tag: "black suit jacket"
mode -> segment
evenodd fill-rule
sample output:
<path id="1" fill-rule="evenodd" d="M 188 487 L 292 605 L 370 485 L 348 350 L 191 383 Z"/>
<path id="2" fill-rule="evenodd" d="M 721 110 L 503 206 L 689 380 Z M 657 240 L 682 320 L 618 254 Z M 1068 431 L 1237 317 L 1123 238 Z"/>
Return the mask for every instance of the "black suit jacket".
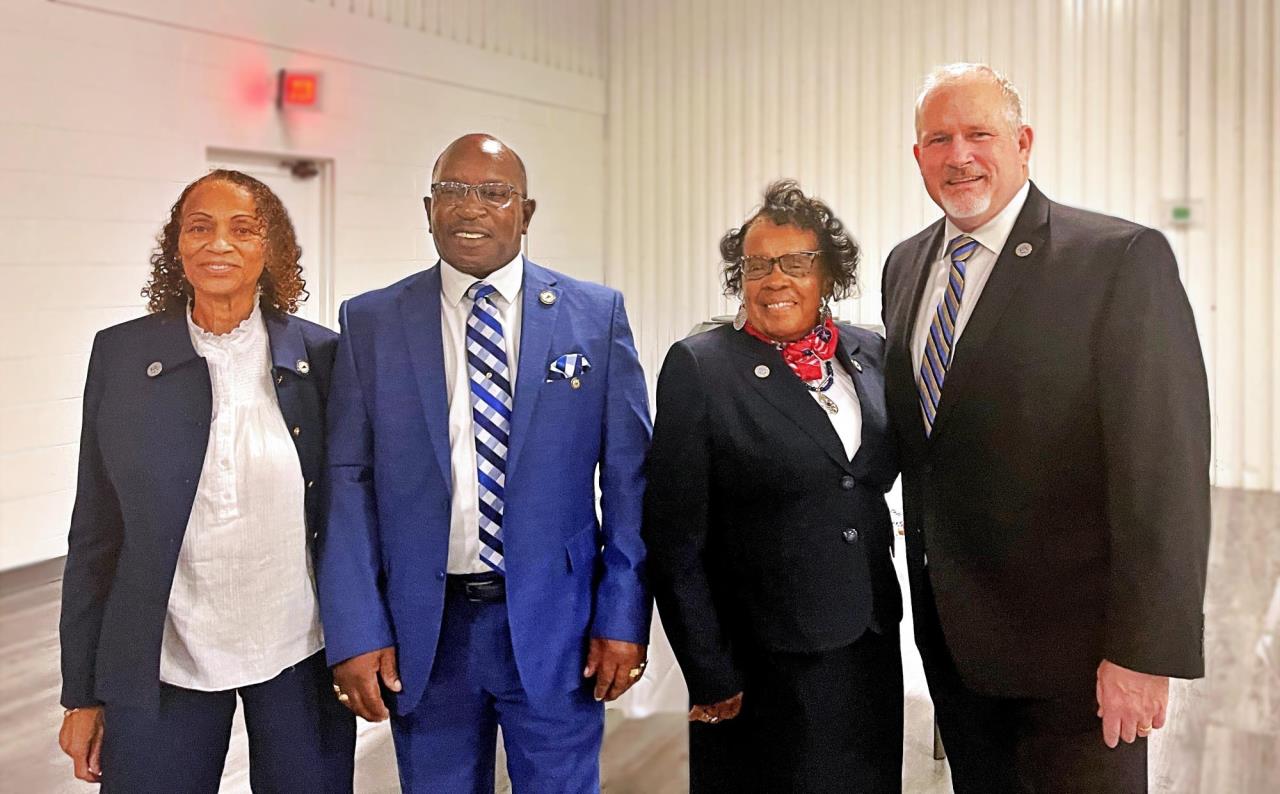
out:
<path id="1" fill-rule="evenodd" d="M 1209 530 L 1209 411 L 1206 375 L 1192 315 L 1171 250 L 1162 234 L 1146 227 L 1050 202 L 1034 185 L 956 348 L 931 438 L 925 438 L 910 346 L 927 273 L 943 246 L 943 220 L 895 247 L 884 268 L 883 313 L 888 335 L 887 384 L 890 413 L 902 449 L 906 530 L 913 596 L 920 596 L 925 559 L 946 644 L 964 681 L 980 693 L 1010 696 L 1052 696 L 1091 678 L 1101 659 L 1149 673 L 1193 678 L 1202 675 L 1202 612 Z"/>
<path id="2" fill-rule="evenodd" d="M 171 584 L 206 453 L 212 410 L 211 384 L 207 364 L 193 349 L 184 312 L 162 312 L 99 331 L 93 345 L 85 390 L 77 488 L 64 571 L 60 627 L 63 707 L 71 708 L 113 701 L 151 707 L 158 705 L 160 652 Z M 338 335 L 326 328 L 293 316 L 265 315 L 270 340 L 273 378 L 283 418 L 293 432 L 304 479 L 308 540 L 315 555 L 324 501 L 320 492 L 324 457 L 324 407 Z"/>
<path id="3" fill-rule="evenodd" d="M 870 627 L 890 628 L 901 619 L 901 600 L 890 556 L 894 536 L 884 495 L 897 477 L 897 462 L 883 398 L 883 340 L 872 332 L 841 324 L 838 358 L 854 380 L 862 411 L 862 442 L 853 460 L 849 460 L 830 421 L 774 347 L 726 326 L 690 337 L 671 347 L 659 378 L 654 438 L 649 457 L 644 527 L 651 578 L 661 617 L 695 703 L 715 703 L 741 691 L 743 654 L 773 650 L 809 652 L 844 647 Z"/>

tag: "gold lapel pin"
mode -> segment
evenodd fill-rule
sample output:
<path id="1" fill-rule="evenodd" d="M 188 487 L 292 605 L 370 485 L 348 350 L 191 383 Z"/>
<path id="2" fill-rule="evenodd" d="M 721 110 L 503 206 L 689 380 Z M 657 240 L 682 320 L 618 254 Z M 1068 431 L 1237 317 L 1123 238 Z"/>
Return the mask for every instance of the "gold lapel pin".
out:
<path id="1" fill-rule="evenodd" d="M 581 386 L 581 381 L 579 377 L 574 377 L 570 380 L 570 384 L 573 389 L 579 389 Z"/>
<path id="2" fill-rule="evenodd" d="M 299 374 L 304 375 L 308 374 L 310 370 L 309 363 L 305 360 L 300 359 L 296 363 L 296 370 Z"/>
<path id="3" fill-rule="evenodd" d="M 147 376 L 153 378 L 159 375 L 163 369 L 163 364 L 159 361 L 154 361 L 147 367 L 146 372 Z"/>
<path id="4" fill-rule="evenodd" d="M 767 365 L 760 364 L 755 367 L 754 372 L 755 376 L 762 379 L 767 378 L 770 374 L 770 369 Z"/>
<path id="5" fill-rule="evenodd" d="M 1030 243 L 1024 242 L 1017 245 L 1015 252 L 1016 256 L 1021 257 L 1028 257 L 1033 251 L 1033 247 Z"/>
<path id="6" fill-rule="evenodd" d="M 542 305 L 551 306 L 556 302 L 557 298 L 556 294 L 550 290 L 544 290 L 539 293 L 538 299 Z"/>

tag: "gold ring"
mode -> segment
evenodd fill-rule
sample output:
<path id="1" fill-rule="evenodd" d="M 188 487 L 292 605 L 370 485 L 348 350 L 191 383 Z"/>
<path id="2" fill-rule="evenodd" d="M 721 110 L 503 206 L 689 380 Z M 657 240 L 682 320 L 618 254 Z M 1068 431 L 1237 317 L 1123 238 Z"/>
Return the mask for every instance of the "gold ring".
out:
<path id="1" fill-rule="evenodd" d="M 1151 733 L 1153 729 L 1153 725 L 1148 724 L 1144 726 L 1137 726 L 1137 731 L 1140 733 L 1147 734 Z"/>
<path id="2" fill-rule="evenodd" d="M 341 689 L 339 685 L 335 684 L 333 684 L 332 688 L 334 693 L 337 694 L 341 694 Z"/>
<path id="3" fill-rule="evenodd" d="M 338 693 L 337 700 L 341 703 L 345 704 L 345 703 L 349 702 L 349 695 L 345 693 Z"/>
<path id="4" fill-rule="evenodd" d="M 629 678 L 634 679 L 639 678 L 642 674 L 644 670 L 644 666 L 639 666 L 630 669 L 628 673 Z"/>
<path id="5" fill-rule="evenodd" d="M 707 721 L 710 723 L 717 723 L 720 719 L 718 716 L 712 715 L 707 717 Z"/>

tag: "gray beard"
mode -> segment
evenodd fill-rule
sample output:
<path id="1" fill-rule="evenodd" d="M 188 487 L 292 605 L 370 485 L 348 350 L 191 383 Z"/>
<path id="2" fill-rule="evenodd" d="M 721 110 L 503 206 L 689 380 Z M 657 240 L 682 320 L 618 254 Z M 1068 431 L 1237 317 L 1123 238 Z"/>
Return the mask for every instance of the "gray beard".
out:
<path id="1" fill-rule="evenodd" d="M 944 211 L 948 217 L 965 219 L 980 215 L 987 211 L 991 204 L 991 193 L 967 200 L 941 199 Z"/>

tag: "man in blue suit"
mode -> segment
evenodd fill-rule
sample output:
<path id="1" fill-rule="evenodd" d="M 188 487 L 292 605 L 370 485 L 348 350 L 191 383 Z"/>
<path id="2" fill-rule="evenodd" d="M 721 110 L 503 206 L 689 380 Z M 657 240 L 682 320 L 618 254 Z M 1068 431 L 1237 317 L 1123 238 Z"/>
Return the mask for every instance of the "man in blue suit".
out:
<path id="1" fill-rule="evenodd" d="M 454 141 L 437 159 L 425 208 L 440 261 L 435 267 L 345 303 L 328 413 L 329 518 L 318 578 L 328 655 L 339 700 L 368 721 L 390 717 L 404 791 L 493 792 L 496 730 L 502 728 L 514 791 L 598 792 L 604 701 L 619 697 L 643 672 L 651 611 L 640 531 L 643 465 L 651 432 L 646 387 L 619 292 L 551 272 L 521 257 L 521 240 L 537 205 L 527 196 L 525 167 L 517 154 L 492 136 L 472 134 Z M 602 497 L 598 519 L 594 492 L 597 469 Z"/>

